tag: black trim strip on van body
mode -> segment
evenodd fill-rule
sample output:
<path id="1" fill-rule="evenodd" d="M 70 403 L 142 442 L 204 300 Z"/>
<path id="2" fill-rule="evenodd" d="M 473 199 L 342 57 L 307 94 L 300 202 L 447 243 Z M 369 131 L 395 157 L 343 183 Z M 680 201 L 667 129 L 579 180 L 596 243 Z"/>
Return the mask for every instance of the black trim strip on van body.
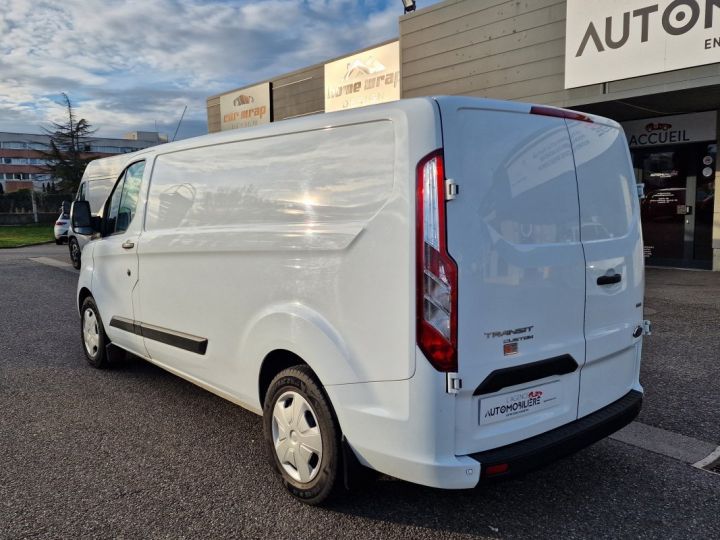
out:
<path id="1" fill-rule="evenodd" d="M 136 327 L 135 321 L 122 317 L 117 316 L 113 316 L 110 322 L 110 326 L 116 328 L 132 333 L 136 334 L 141 335 L 140 326 Z"/>
<path id="2" fill-rule="evenodd" d="M 204 338 L 137 321 L 117 316 L 113 316 L 110 322 L 110 326 L 118 329 L 136 334 L 148 339 L 202 355 L 206 354 L 208 339 Z"/>
<path id="3" fill-rule="evenodd" d="M 522 365 L 499 369 L 490 373 L 476 389 L 473 394 L 474 396 L 492 393 L 507 387 L 513 386 L 555 375 L 561 375 L 574 372 L 578 367 L 577 363 L 571 355 L 567 354 Z"/>

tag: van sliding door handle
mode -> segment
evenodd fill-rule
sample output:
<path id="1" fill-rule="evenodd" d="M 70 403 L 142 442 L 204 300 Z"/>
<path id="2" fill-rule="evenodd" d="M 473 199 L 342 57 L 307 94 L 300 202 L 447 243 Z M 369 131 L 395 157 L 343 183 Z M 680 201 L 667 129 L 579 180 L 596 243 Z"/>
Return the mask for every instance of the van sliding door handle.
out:
<path id="1" fill-rule="evenodd" d="M 622 274 L 617 273 L 613 275 L 606 275 L 598 277 L 597 284 L 602 286 L 605 285 L 615 284 L 620 282 L 622 278 Z"/>
<path id="2" fill-rule="evenodd" d="M 122 248 L 127 249 L 131 249 L 134 247 L 135 243 L 129 240 L 127 240 L 122 244 Z"/>

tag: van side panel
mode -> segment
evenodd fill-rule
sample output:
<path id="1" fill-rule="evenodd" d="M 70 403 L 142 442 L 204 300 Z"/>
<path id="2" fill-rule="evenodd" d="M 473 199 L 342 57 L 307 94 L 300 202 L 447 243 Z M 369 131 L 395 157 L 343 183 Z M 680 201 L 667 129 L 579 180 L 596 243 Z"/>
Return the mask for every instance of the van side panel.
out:
<path id="1" fill-rule="evenodd" d="M 385 121 L 354 126 L 345 126 L 243 141 L 163 155 L 156 160 L 146 220 L 146 231 L 178 229 L 206 229 L 221 227 L 239 227 L 263 232 L 260 237 L 252 235 L 245 237 L 249 249 L 301 249 L 323 247 L 315 239 L 316 228 L 324 233 L 327 228 L 352 224 L 363 226 L 389 198 L 393 187 L 394 157 L 394 136 L 392 122 Z M 287 239 L 279 246 L 274 240 Z M 341 247 L 330 243 L 329 249 Z"/>
<path id="2" fill-rule="evenodd" d="M 140 242 L 140 321 L 209 340 L 204 356 L 145 339 L 150 356 L 257 406 L 257 374 L 263 357 L 274 348 L 286 348 L 300 355 L 315 369 L 324 385 L 409 378 L 414 371 L 413 296 L 411 253 L 413 231 L 409 224 L 408 170 L 407 155 L 407 124 L 402 117 L 270 136 L 159 155 L 156 160 L 148 197 L 146 228 Z"/>

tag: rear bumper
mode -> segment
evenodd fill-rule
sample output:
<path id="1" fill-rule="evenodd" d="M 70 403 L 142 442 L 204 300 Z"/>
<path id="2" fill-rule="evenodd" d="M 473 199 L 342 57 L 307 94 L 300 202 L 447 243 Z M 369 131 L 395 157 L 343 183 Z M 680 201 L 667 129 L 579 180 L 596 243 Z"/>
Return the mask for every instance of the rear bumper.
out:
<path id="1" fill-rule="evenodd" d="M 493 479 L 506 478 L 525 473 L 580 450 L 615 432 L 631 422 L 639 413 L 642 403 L 642 392 L 633 390 L 618 400 L 603 408 L 584 417 L 555 429 L 517 443 L 467 456 L 481 463 L 481 476 L 480 483 Z M 502 472 L 490 474 L 493 470 Z M 503 464 L 508 464 L 505 471 Z"/>

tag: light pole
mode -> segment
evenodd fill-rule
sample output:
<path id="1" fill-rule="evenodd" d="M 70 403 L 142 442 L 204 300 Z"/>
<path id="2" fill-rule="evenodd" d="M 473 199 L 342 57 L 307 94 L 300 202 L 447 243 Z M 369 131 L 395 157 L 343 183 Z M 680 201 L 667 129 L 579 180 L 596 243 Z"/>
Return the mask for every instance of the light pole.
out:
<path id="1" fill-rule="evenodd" d="M 404 12 L 407 13 L 414 11 L 415 11 L 416 7 L 416 5 L 415 0 L 402 0 L 402 1 L 404 8 Z"/>

